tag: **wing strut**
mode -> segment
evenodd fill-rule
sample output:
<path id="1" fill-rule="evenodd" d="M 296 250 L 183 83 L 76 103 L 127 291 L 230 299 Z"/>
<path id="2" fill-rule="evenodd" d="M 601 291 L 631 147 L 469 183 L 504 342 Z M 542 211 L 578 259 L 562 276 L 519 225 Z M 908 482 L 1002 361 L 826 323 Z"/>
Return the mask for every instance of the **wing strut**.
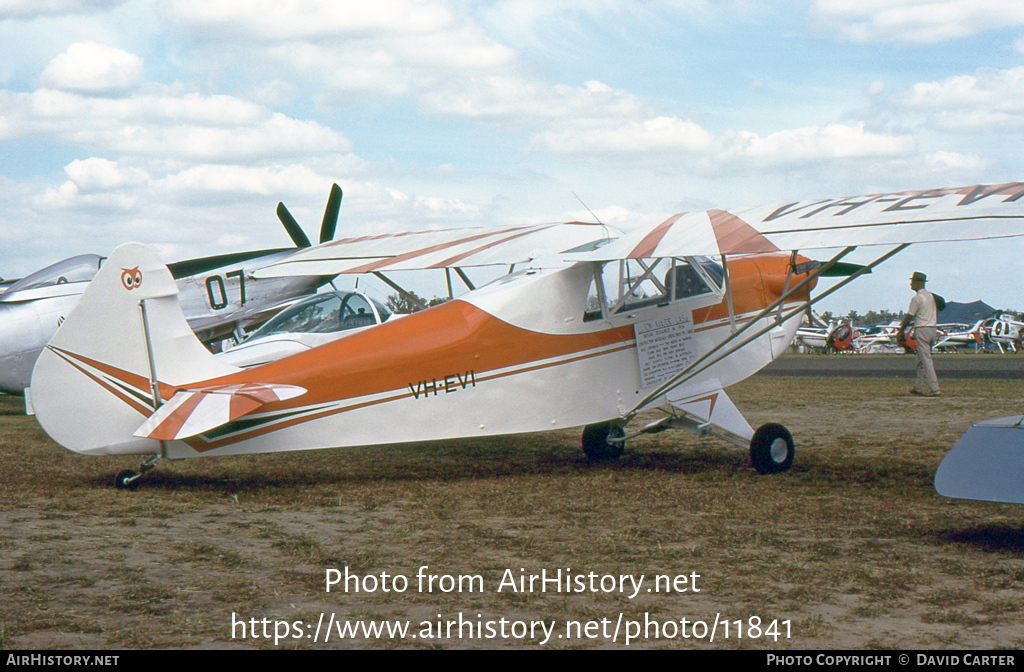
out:
<path id="1" fill-rule="evenodd" d="M 372 274 L 398 292 L 403 297 L 421 309 L 425 309 L 429 306 L 420 299 L 397 284 L 378 271 L 373 271 Z"/>
<path id="2" fill-rule="evenodd" d="M 454 267 L 454 269 L 459 276 L 466 285 L 471 292 L 476 288 L 462 269 L 458 267 Z"/>
<path id="3" fill-rule="evenodd" d="M 736 327 L 735 316 L 731 291 L 730 277 L 728 269 L 726 255 L 722 253 L 721 260 L 723 270 L 724 286 L 727 303 L 731 333 L 736 333 Z"/>
<path id="4" fill-rule="evenodd" d="M 828 270 L 843 257 L 853 251 L 856 247 L 847 247 L 829 261 L 809 273 L 807 278 L 785 293 L 715 347 L 657 388 L 634 406 L 624 417 L 627 422 L 633 419 L 639 410 L 660 396 L 715 364 L 728 355 L 758 338 L 772 329 L 774 325 L 785 321 L 833 293 L 861 275 L 869 272 L 873 268 L 909 246 L 909 244 L 901 244 L 813 299 L 804 302 L 784 315 L 778 316 L 772 325 L 763 328 L 744 339 L 738 344 L 705 363 L 712 356 L 761 319 L 772 312 L 789 298 L 804 288 L 815 278 Z"/>
<path id="5" fill-rule="evenodd" d="M 653 277 L 653 272 L 658 263 L 648 267 L 639 260 L 636 260 L 645 272 L 634 282 L 630 283 L 627 291 L 621 293 L 621 297 L 608 311 L 609 314 L 614 314 L 622 307 L 633 292 L 647 279 L 651 279 L 662 292 L 664 292 L 664 286 Z M 626 276 L 624 280 L 622 278 L 623 274 L 621 262 L 620 263 L 620 288 L 633 279 L 628 276 L 628 267 L 626 267 Z"/>

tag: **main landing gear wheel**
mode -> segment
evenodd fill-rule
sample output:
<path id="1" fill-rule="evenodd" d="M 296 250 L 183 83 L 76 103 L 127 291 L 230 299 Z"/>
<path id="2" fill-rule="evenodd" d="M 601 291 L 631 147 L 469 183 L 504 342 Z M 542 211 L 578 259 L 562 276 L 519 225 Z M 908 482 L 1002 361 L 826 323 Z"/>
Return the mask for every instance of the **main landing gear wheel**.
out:
<path id="1" fill-rule="evenodd" d="M 583 431 L 582 438 L 582 447 L 588 459 L 595 461 L 608 461 L 620 457 L 624 450 L 625 442 L 622 438 L 625 434 L 624 429 L 617 423 L 610 421 L 586 426 Z"/>
<path id="2" fill-rule="evenodd" d="M 132 470 L 128 469 L 119 472 L 115 477 L 115 484 L 118 489 L 134 490 L 138 487 L 140 474 Z"/>
<path id="3" fill-rule="evenodd" d="M 791 433 L 783 425 L 775 423 L 767 423 L 757 429 L 751 441 L 750 450 L 752 463 L 755 469 L 761 474 L 767 474 L 784 472 L 790 468 L 793 461 L 795 450 L 794 442 Z"/>

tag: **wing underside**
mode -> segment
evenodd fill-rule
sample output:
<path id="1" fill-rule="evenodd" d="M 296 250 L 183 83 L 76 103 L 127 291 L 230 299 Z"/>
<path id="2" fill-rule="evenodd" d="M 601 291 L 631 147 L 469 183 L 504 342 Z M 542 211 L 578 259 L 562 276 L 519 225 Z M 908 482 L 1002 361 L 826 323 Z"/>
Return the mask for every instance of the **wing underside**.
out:
<path id="1" fill-rule="evenodd" d="M 1024 235 L 1024 183 L 1014 183 L 906 192 L 793 203 L 731 211 L 715 210 L 675 215 L 661 223 L 635 230 L 610 244 L 581 257 L 593 261 L 639 258 L 655 258 L 706 255 L 711 256 L 878 245 L 887 245 L 983 239 Z"/>
<path id="2" fill-rule="evenodd" d="M 616 230 L 599 224 L 571 222 L 499 228 L 467 228 L 383 234 L 341 239 L 297 252 L 286 259 L 258 270 L 255 277 L 276 277 L 298 275 L 324 275 L 520 264 L 537 258 L 606 242 L 622 234 Z"/>

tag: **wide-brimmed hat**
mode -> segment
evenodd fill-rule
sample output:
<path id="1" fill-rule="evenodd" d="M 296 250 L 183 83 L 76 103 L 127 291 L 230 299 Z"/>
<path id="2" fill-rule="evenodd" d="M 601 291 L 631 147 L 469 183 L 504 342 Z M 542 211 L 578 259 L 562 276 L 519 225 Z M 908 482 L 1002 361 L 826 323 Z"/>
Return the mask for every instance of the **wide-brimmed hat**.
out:
<path id="1" fill-rule="evenodd" d="M 914 272 L 909 280 L 923 283 L 927 283 L 927 278 L 926 274 L 919 272 Z"/>

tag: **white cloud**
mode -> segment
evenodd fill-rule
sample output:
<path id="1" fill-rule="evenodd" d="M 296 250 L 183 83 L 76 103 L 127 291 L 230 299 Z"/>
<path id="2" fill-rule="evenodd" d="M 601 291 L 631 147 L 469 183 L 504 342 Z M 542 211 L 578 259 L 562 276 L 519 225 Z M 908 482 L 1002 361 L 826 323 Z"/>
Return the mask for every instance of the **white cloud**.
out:
<path id="1" fill-rule="evenodd" d="M 479 26 L 439 2 L 407 0 L 381 0 L 361 3 L 261 0 L 243 3 L 227 0 L 179 0 L 164 9 L 170 18 L 210 48 L 207 57 L 234 59 L 236 54 L 244 51 L 254 68 L 261 63 L 288 69 L 296 75 L 320 82 L 335 99 L 348 100 L 352 93 L 391 96 L 413 94 L 439 86 L 456 85 L 468 76 L 507 66 L 515 60 L 514 51 L 489 39 Z M 264 47 L 254 54 L 249 46 L 256 40 Z"/>
<path id="2" fill-rule="evenodd" d="M 117 162 L 101 158 L 93 157 L 85 160 L 74 160 L 63 169 L 80 191 L 107 191 L 128 186 L 135 186 L 148 182 L 149 174 L 145 171 L 135 168 L 121 168 Z"/>
<path id="3" fill-rule="evenodd" d="M 446 216 L 451 214 L 466 215 L 479 215 L 479 208 L 467 204 L 458 199 L 438 197 L 428 197 L 418 196 L 415 200 L 415 208 L 417 212 L 424 213 L 429 217 Z"/>
<path id="4" fill-rule="evenodd" d="M 938 173 L 948 174 L 952 173 L 956 174 L 973 175 L 979 174 L 990 167 L 991 162 L 975 155 L 970 155 L 947 151 L 939 151 L 925 157 L 928 168 Z"/>
<path id="5" fill-rule="evenodd" d="M 314 121 L 296 120 L 236 97 L 220 95 L 181 94 L 167 88 L 151 87 L 151 92 L 124 98 L 94 98 L 66 92 L 43 89 L 30 93 L 0 92 L 0 140 L 36 135 L 47 135 L 62 142 L 99 152 L 154 158 L 209 162 L 248 162 L 294 156 L 306 156 L 349 151 L 350 143 L 344 136 Z"/>
<path id="6" fill-rule="evenodd" d="M 941 81 L 918 83 L 893 98 L 894 105 L 903 110 L 924 113 L 932 125 L 940 129 L 953 132 L 970 131 L 982 131 L 1011 127 L 1024 127 L 1024 66 L 1007 70 L 981 69 L 973 75 L 954 76 Z"/>
<path id="7" fill-rule="evenodd" d="M 411 35 L 432 33 L 449 28 L 457 19 L 443 4 L 435 2 L 418 2 L 414 0 L 375 0 L 371 2 L 345 2 L 297 0 L 248 0 L 244 3 L 233 0 L 174 0 L 166 10 L 173 18 L 190 27 L 207 31 L 210 37 L 227 35 L 259 37 L 265 40 L 288 41 L 298 39 L 314 39 L 382 33 Z"/>
<path id="8" fill-rule="evenodd" d="M 83 42 L 70 45 L 66 52 L 55 57 L 43 71 L 40 80 L 45 87 L 74 92 L 104 94 L 125 92 L 136 87 L 142 79 L 143 61 L 140 57 L 122 50 L 93 42 Z"/>
<path id="9" fill-rule="evenodd" d="M 911 156 L 916 150 L 913 136 L 868 131 L 864 122 L 853 125 L 836 124 L 782 130 L 763 137 L 751 131 L 731 131 L 716 137 L 694 122 L 670 117 L 658 117 L 641 122 L 631 122 L 615 126 L 608 123 L 582 123 L 557 131 L 546 131 L 535 135 L 530 143 L 536 148 L 571 155 L 587 155 L 615 162 L 628 162 L 653 166 L 663 165 L 668 156 L 688 171 L 700 173 L 715 172 L 724 166 L 773 167 L 801 166 L 840 161 L 856 161 L 866 159 L 888 159 Z"/>
<path id="10" fill-rule="evenodd" d="M 248 96 L 254 101 L 264 105 L 275 106 L 282 106 L 291 103 L 296 97 L 298 92 L 292 84 L 281 80 L 274 80 L 272 81 L 259 83 L 249 89 Z"/>
<path id="11" fill-rule="evenodd" d="M 111 8 L 124 3 L 127 0 L 0 0 L 0 18 L 17 18 L 22 19 L 31 18 L 42 15 L 63 14 L 75 14 Z"/>
<path id="12" fill-rule="evenodd" d="M 422 101 L 433 110 L 452 116 L 459 116 L 489 121 L 508 121 L 516 123 L 546 123 L 559 120 L 573 122 L 584 120 L 626 120 L 638 117 L 647 111 L 641 99 L 622 90 L 614 89 L 598 81 L 588 81 L 581 87 L 562 85 L 550 85 L 516 76 L 490 76 L 474 81 L 468 88 L 446 87 L 425 94 Z"/>
<path id="13" fill-rule="evenodd" d="M 1024 24 L 1024 4 L 1018 0 L 814 0 L 810 13 L 811 21 L 822 28 L 838 31 L 843 37 L 858 42 L 885 41 L 913 43 L 931 43 L 974 35 L 990 30 Z"/>
<path id="14" fill-rule="evenodd" d="M 843 159 L 884 158 L 906 156 L 914 152 L 915 144 L 913 136 L 876 133 L 867 130 L 862 122 L 853 126 L 838 124 L 783 130 L 762 138 L 751 132 L 741 132 L 732 137 L 726 152 L 726 157 L 747 159 L 759 164 L 775 165 L 804 164 Z"/>
<path id="15" fill-rule="evenodd" d="M 713 142 L 711 134 L 694 122 L 671 117 L 660 116 L 652 119 L 616 125 L 608 122 L 583 122 L 558 131 L 546 131 L 535 135 L 530 141 L 533 146 L 561 153 L 607 155 L 671 152 L 695 152 L 711 149 Z"/>
<path id="16" fill-rule="evenodd" d="M 168 176 L 155 183 L 157 188 L 174 197 L 190 197 L 201 194 L 226 194 L 275 196 L 281 194 L 299 194 L 314 196 L 328 193 L 332 180 L 320 175 L 308 167 L 300 164 L 283 166 L 255 167 L 205 164 L 192 167 Z"/>

